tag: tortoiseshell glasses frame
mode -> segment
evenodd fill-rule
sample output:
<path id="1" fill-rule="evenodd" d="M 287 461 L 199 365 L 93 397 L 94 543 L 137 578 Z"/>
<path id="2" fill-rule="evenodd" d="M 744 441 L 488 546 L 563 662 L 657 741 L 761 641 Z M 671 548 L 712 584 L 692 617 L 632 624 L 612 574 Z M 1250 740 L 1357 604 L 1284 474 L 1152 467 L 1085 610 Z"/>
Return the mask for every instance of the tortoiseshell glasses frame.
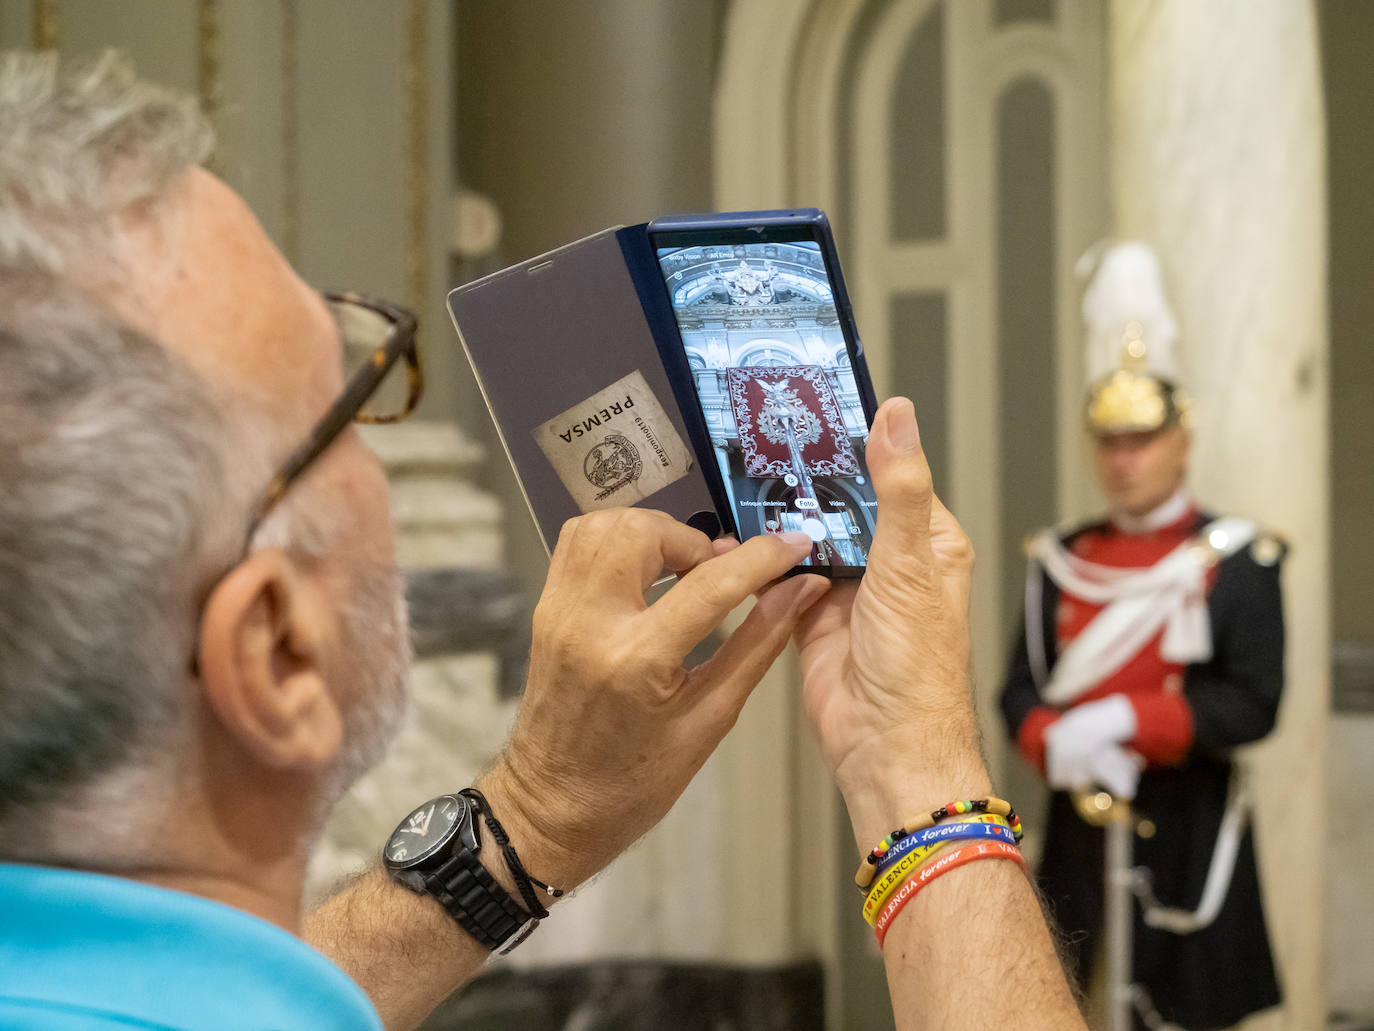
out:
<path id="1" fill-rule="evenodd" d="M 417 349 L 417 319 L 413 312 L 390 303 L 351 292 L 326 292 L 321 294 L 333 310 L 341 307 L 362 309 L 384 319 L 391 326 L 385 340 L 372 350 L 369 357 L 352 373 L 343 392 L 314 427 L 305 442 L 288 457 L 265 489 L 252 511 L 245 537 L 245 553 L 262 523 L 290 487 L 351 423 L 394 423 L 404 420 L 414 411 L 423 393 L 423 372 Z M 406 360 L 407 395 L 403 405 L 395 411 L 368 413 L 363 409 L 401 358 Z M 341 341 L 346 353 L 348 341 L 342 337 L 347 328 L 340 325 Z"/>

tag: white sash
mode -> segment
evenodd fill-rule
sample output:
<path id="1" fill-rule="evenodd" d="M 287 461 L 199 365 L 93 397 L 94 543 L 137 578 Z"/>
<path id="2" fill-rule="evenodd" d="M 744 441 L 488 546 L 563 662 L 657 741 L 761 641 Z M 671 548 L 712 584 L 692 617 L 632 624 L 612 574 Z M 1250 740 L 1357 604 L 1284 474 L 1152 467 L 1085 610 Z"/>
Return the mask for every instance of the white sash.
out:
<path id="1" fill-rule="evenodd" d="M 1043 700 L 1057 706 L 1067 705 L 1123 667 L 1163 628 L 1162 658 L 1185 665 L 1212 658 L 1211 628 L 1206 605 L 1206 575 L 1208 568 L 1251 543 L 1258 529 L 1248 520 L 1226 517 L 1213 521 L 1152 566 L 1144 569 L 1122 569 L 1089 562 L 1065 549 L 1053 531 L 1043 530 L 1031 540 L 1027 598 L 1027 637 Z M 1063 651 L 1046 679 L 1043 647 L 1037 646 L 1044 632 L 1036 571 L 1037 562 L 1063 593 L 1104 608 Z"/>

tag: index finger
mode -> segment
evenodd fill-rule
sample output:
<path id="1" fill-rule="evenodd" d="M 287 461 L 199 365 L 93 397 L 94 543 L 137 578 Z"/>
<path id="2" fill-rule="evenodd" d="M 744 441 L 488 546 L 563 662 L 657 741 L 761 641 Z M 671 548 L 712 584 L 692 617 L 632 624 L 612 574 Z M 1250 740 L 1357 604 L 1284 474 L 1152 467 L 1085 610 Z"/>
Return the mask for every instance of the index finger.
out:
<path id="1" fill-rule="evenodd" d="M 719 625 L 728 613 L 766 585 L 784 574 L 811 551 L 813 541 L 804 532 L 792 531 L 787 533 L 760 535 L 729 551 L 703 562 L 688 573 L 648 610 L 650 642 L 683 654 Z"/>
<path id="2" fill-rule="evenodd" d="M 660 511 L 624 508 L 590 513 L 565 524 L 551 563 L 550 580 L 568 584 L 578 591 L 606 591 L 630 594 L 642 604 L 643 591 L 666 569 L 676 571 L 690 569 L 712 556 L 711 542 L 704 534 Z"/>

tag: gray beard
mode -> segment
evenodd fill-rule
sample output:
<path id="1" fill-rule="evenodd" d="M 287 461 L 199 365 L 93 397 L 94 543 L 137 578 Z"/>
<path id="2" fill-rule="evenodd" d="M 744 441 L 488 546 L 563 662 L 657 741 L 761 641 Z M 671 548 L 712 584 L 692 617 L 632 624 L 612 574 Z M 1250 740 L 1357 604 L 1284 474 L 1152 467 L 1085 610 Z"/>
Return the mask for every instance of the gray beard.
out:
<path id="1" fill-rule="evenodd" d="M 326 782 L 323 801 L 331 807 L 359 777 L 381 761 L 403 723 L 408 701 L 408 674 L 412 657 L 403 576 L 395 566 L 370 565 L 355 572 L 352 596 L 341 614 L 343 642 L 341 667 L 333 672 L 338 684 L 348 684 L 352 692 L 342 698 L 343 745 Z"/>

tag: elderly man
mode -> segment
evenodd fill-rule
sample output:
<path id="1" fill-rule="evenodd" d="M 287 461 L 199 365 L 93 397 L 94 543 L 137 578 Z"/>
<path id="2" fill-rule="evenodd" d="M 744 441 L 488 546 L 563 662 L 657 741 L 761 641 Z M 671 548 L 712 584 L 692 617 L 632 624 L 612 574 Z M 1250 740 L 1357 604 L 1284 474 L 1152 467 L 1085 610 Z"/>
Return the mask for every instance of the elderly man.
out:
<path id="1" fill-rule="evenodd" d="M 810 545 L 779 534 L 732 547 L 647 510 L 619 510 L 576 519 L 563 530 L 536 615 L 529 683 L 506 751 L 463 804 L 465 834 L 444 840 L 445 867 L 415 881 L 374 870 L 310 916 L 301 914 L 305 862 L 331 804 L 383 750 L 405 695 L 405 628 L 382 470 L 349 422 L 402 417 L 415 402 L 413 319 L 397 308 L 348 295 L 323 297 L 297 278 L 236 195 L 198 165 L 211 141 L 192 104 L 139 82 L 112 56 L 61 74 L 54 59 L 15 55 L 0 62 L 0 1022 L 6 1028 L 409 1028 L 513 936 L 500 916 L 553 903 L 534 880 L 568 889 L 592 877 L 664 814 L 734 721 L 750 690 L 795 630 L 804 659 L 806 707 L 847 801 L 860 850 L 921 809 L 989 792 L 968 697 L 966 604 L 972 549 L 933 494 L 910 402 L 888 402 L 874 423 L 869 458 L 883 513 L 869 575 L 857 590 L 808 575 L 777 581 Z M 893 922 L 884 953 L 902 1026 L 984 1026 L 987 1008 L 959 986 L 992 984 L 1031 1027 L 1081 1027 L 1028 881 L 1010 862 L 973 862 L 933 884 Z M 687 651 L 752 594 L 754 610 L 705 665 L 684 669 Z M 643 591 L 665 566 L 681 577 L 652 607 Z M 401 827 L 424 840 L 439 816 L 424 807 Z"/>
<path id="2" fill-rule="evenodd" d="M 1176 332 L 1154 253 L 1133 241 L 1108 248 L 1084 297 L 1091 383 L 1086 410 L 1099 480 L 1110 514 L 1062 535 L 1047 529 L 1031 539 L 1025 629 L 1017 640 L 1001 703 L 1007 726 L 1025 758 L 1044 773 L 1053 795 L 1040 875 L 1054 913 L 1070 936 L 1080 976 L 1092 976 L 1103 918 L 1104 833 L 1076 816 L 1070 793 L 1102 789 L 1134 801 L 1149 833 L 1137 843 L 1136 859 L 1150 874 L 1154 897 L 1134 921 L 1134 975 L 1142 1008 L 1190 1029 L 1219 1028 L 1279 1002 L 1264 920 L 1241 773 L 1233 766 L 1232 749 L 1265 736 L 1274 725 L 1283 679 L 1283 626 L 1278 579 L 1284 545 L 1248 521 L 1203 514 L 1184 486 L 1192 433 L 1171 350 Z"/>

